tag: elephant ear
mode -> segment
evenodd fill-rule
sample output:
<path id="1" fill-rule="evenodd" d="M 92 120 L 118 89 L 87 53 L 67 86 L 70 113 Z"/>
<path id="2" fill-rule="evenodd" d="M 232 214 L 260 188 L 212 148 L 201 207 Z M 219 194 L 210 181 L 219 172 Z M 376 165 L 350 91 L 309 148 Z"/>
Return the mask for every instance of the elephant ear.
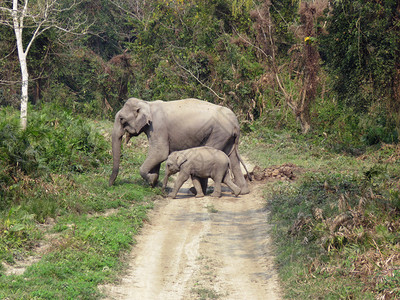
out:
<path id="1" fill-rule="evenodd" d="M 179 167 L 180 169 L 182 165 L 183 164 L 188 160 L 186 156 L 187 155 L 181 154 L 177 157 L 177 164 Z"/>
<path id="2" fill-rule="evenodd" d="M 138 103 L 137 107 L 135 107 L 137 115 L 134 126 L 133 126 L 137 134 L 138 133 L 145 127 L 145 126 L 150 124 L 152 122 L 152 118 L 149 104 L 143 101 L 139 102 L 141 103 Z"/>

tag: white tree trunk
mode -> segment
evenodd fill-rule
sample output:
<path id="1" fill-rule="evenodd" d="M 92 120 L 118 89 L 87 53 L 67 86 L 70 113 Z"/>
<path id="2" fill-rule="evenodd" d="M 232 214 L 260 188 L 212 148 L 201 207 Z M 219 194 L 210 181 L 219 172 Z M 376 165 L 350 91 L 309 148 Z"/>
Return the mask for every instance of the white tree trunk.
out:
<path id="1" fill-rule="evenodd" d="M 24 51 L 22 35 L 23 29 L 23 23 L 26 11 L 28 0 L 25 0 L 25 4 L 23 10 L 19 11 L 20 15 L 18 13 L 18 0 L 13 0 L 13 13 L 12 11 L 14 29 L 16 40 L 19 60 L 20 64 L 22 81 L 21 84 L 21 108 L 20 106 L 21 114 L 20 116 L 21 120 L 21 126 L 22 130 L 25 130 L 27 126 L 27 118 L 28 96 L 28 91 L 29 75 L 27 65 L 27 51 Z"/>
<path id="2" fill-rule="evenodd" d="M 21 68 L 22 79 L 21 98 L 20 116 L 21 122 L 21 126 L 22 130 L 25 130 L 27 126 L 27 122 L 28 100 L 28 89 L 29 77 L 26 59 L 26 55 L 22 56 L 24 57 L 19 57 Z"/>

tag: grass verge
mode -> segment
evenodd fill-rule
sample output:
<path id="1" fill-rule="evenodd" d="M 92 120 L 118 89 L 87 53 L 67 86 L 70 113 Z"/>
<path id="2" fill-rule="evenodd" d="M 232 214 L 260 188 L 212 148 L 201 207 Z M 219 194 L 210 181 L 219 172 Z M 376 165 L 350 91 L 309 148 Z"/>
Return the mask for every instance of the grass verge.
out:
<path id="1" fill-rule="evenodd" d="M 400 197 L 400 147 L 395 145 L 383 145 L 373 148 L 368 148 L 363 154 L 356 156 L 333 152 L 326 145 L 311 138 L 297 137 L 285 132 L 271 132 L 266 129 L 244 137 L 242 147 L 249 158 L 265 167 L 287 163 L 292 163 L 301 168 L 295 181 L 266 181 L 265 197 L 270 210 L 277 255 L 276 260 L 285 299 L 384 299 L 400 297 Z"/>
<path id="2" fill-rule="evenodd" d="M 141 178 L 138 169 L 145 157 L 145 149 L 141 138 L 133 140 L 131 146 L 124 146 L 120 175 L 114 186 L 108 188 L 108 177 L 111 171 L 111 159 L 97 160 L 95 165 L 86 168 L 86 159 L 82 160 L 80 151 L 85 151 L 86 155 L 91 155 L 84 145 L 78 145 L 79 149 L 65 145 L 60 151 L 68 156 L 71 151 L 80 163 L 80 168 L 57 167 L 57 173 L 50 168 L 49 164 L 41 159 L 53 149 L 50 142 L 40 145 L 48 147 L 45 152 L 34 146 L 29 136 L 17 137 L 13 140 L 27 142 L 26 152 L 35 153 L 31 159 L 38 165 L 44 166 L 45 172 L 33 167 L 31 172 L 23 172 L 11 164 L 14 152 L 7 152 L 3 163 L 11 167 L 3 172 L 4 200 L 0 215 L 0 299 L 98 299 L 102 297 L 97 285 L 113 281 L 124 266 L 123 257 L 135 242 L 134 237 L 139 231 L 146 219 L 147 210 L 152 208 L 154 199 L 162 189 L 151 189 Z M 81 136 L 83 127 L 89 136 L 100 128 L 105 128 L 110 131 L 110 123 L 96 123 L 89 126 L 83 121 L 69 125 L 75 127 L 70 129 L 71 133 L 78 132 Z M 97 134 L 93 150 L 99 143 L 104 144 Z M 51 124 L 46 130 L 52 134 Z M 4 142 L 12 143 L 12 137 Z"/>

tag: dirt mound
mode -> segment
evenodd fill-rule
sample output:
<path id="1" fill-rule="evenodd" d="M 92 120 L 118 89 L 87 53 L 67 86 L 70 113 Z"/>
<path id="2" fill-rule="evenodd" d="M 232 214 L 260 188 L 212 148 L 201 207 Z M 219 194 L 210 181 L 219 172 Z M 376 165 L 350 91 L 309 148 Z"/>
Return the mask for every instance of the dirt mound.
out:
<path id="1" fill-rule="evenodd" d="M 299 167 L 291 163 L 287 163 L 279 166 L 272 166 L 264 169 L 258 166 L 255 166 L 253 170 L 250 174 L 256 181 L 279 180 L 295 180 L 296 178 L 296 174 L 300 169 Z"/>

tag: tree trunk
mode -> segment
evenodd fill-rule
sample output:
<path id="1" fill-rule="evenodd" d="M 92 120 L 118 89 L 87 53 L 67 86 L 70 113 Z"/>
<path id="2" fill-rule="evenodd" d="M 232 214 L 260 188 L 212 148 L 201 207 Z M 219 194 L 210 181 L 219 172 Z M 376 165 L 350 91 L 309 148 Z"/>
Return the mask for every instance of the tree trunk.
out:
<path id="1" fill-rule="evenodd" d="M 21 124 L 21 130 L 25 130 L 27 126 L 27 120 L 28 100 L 28 83 L 29 77 L 26 59 L 26 55 L 25 55 L 21 57 L 20 56 L 20 61 L 22 78 L 21 99 L 21 105 L 20 109 L 21 115 L 20 114 Z"/>
<path id="2" fill-rule="evenodd" d="M 13 22 L 16 39 L 19 60 L 20 64 L 22 81 L 21 84 L 21 108 L 20 106 L 21 114 L 20 116 L 21 120 L 21 126 L 22 130 L 25 130 L 27 126 L 27 117 L 28 95 L 28 85 L 29 75 L 27 65 L 27 52 L 24 51 L 22 34 L 23 28 L 23 23 L 24 15 L 26 8 L 21 12 L 21 16 L 18 15 L 18 0 L 13 0 L 13 13 L 12 11 L 13 18 Z"/>
<path id="3" fill-rule="evenodd" d="M 297 119 L 299 122 L 301 126 L 301 129 L 303 134 L 307 134 L 311 128 L 310 121 L 309 107 L 306 110 L 300 111 L 299 115 L 298 113 Z"/>

